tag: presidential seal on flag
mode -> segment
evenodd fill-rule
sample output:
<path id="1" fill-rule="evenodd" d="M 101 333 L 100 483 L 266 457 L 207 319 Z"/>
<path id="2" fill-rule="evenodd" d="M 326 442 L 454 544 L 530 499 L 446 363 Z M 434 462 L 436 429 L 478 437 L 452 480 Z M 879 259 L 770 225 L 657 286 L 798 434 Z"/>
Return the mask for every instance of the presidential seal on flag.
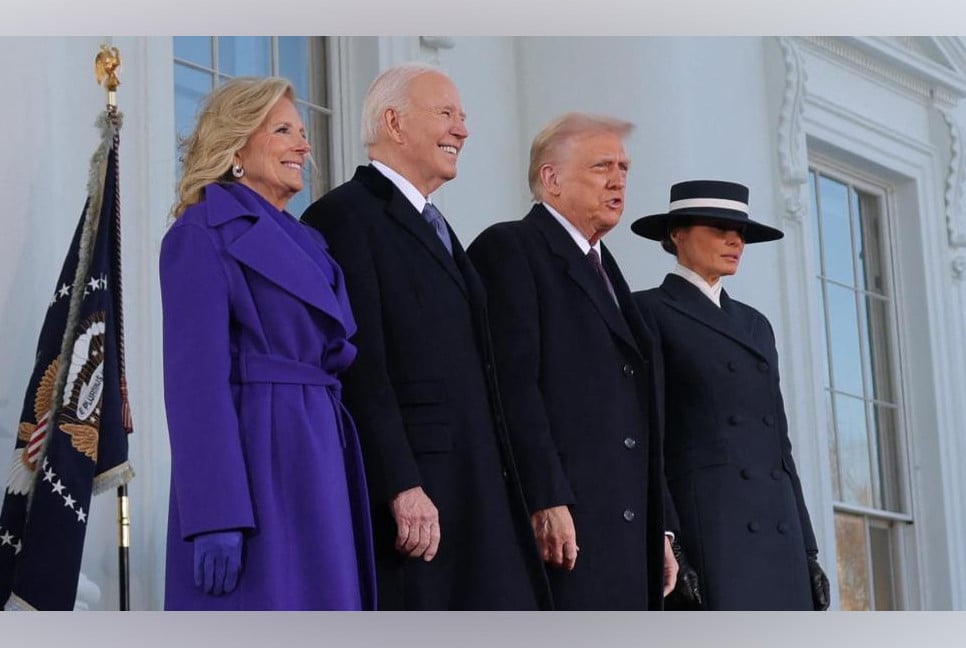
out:
<path id="1" fill-rule="evenodd" d="M 105 324 L 103 312 L 97 312 L 80 325 L 81 332 L 74 344 L 65 392 L 66 396 L 59 426 L 71 439 L 72 446 L 93 461 L 97 462 L 97 448 L 100 423 L 100 414 L 104 383 L 104 366 Z"/>

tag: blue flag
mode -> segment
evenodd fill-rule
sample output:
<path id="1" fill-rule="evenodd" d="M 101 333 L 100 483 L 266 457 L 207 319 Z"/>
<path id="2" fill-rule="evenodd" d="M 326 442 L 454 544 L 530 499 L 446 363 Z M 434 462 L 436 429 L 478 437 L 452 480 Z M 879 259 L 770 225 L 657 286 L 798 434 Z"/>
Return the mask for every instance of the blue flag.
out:
<path id="1" fill-rule="evenodd" d="M 87 200 L 68 252 L 39 337 L 35 366 L 27 388 L 0 518 L 0 602 L 7 609 L 46 610 L 72 610 L 75 602 L 91 495 L 125 483 L 134 475 L 128 462 L 128 434 L 132 429 L 124 371 L 121 296 L 119 197 L 117 155 L 120 114 L 108 111 L 98 121 L 102 134 L 102 142 L 92 158 Z"/>

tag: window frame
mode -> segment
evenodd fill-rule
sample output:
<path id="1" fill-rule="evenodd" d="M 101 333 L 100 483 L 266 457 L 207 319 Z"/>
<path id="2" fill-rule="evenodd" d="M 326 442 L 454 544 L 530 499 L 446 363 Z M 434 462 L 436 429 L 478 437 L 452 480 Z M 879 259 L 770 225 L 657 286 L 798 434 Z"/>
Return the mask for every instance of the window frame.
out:
<path id="1" fill-rule="evenodd" d="M 809 147 L 807 183 L 812 181 L 812 173 L 844 184 L 861 194 L 871 195 L 876 199 L 880 213 L 882 247 L 880 251 L 884 286 L 881 293 L 888 303 L 886 336 L 890 361 L 889 372 L 895 399 L 895 439 L 892 444 L 896 501 L 895 510 L 854 504 L 841 500 L 841 488 L 835 489 L 831 498 L 833 518 L 839 514 L 858 516 L 864 521 L 865 550 L 868 560 L 870 610 L 876 610 L 875 570 L 872 564 L 871 527 L 889 528 L 892 587 L 891 597 L 895 610 L 908 609 L 907 580 L 912 575 L 910 563 L 919 562 L 913 551 L 910 533 L 914 535 L 916 520 L 916 500 L 912 493 L 913 475 L 910 434 L 913 428 L 909 419 L 909 405 L 903 341 L 899 312 L 902 304 L 902 284 L 899 280 L 902 258 L 895 232 L 899 231 L 896 191 L 887 179 Z M 827 356 L 821 361 L 822 407 L 826 409 L 827 432 L 830 441 L 837 438 L 838 430 L 833 417 L 834 393 L 849 393 L 834 390 L 831 384 L 831 351 L 829 347 L 829 306 L 827 296 L 828 277 L 823 275 L 824 247 L 816 236 L 822 236 L 820 223 L 815 223 L 811 234 L 815 264 L 813 278 L 819 281 L 823 290 L 815 316 L 815 330 L 826 337 L 821 348 Z M 891 404 L 867 392 L 870 377 L 865 376 L 866 365 L 862 359 L 863 391 L 861 398 L 867 417 L 879 406 Z M 876 294 L 880 292 L 858 287 L 856 280 L 859 271 L 853 255 L 853 293 Z M 859 321 L 859 343 L 867 345 L 870 356 L 873 352 L 868 332 Z M 830 457 L 831 463 L 830 478 L 839 480 L 838 453 Z M 819 218 L 819 205 L 815 205 L 808 217 Z M 885 479 L 885 469 L 879 465 L 879 479 Z M 870 443 L 870 466 L 875 459 Z M 852 255 L 858 254 L 853 237 Z M 876 446 L 883 445 L 877 432 Z M 850 231 L 854 237 L 853 224 L 850 217 Z M 872 317 L 866 306 L 866 318 Z"/>
<path id="2" fill-rule="evenodd" d="M 338 86 L 336 74 L 340 67 L 337 57 L 340 49 L 333 41 L 333 37 L 321 36 L 306 36 L 307 39 L 319 39 L 320 48 L 324 53 L 322 64 L 314 66 L 314 81 L 323 83 L 325 99 L 330 106 L 324 106 L 304 97 L 296 97 L 296 108 L 307 114 L 317 113 L 326 123 L 324 141 L 321 146 L 312 141 L 312 166 L 320 172 L 308 174 L 303 192 L 308 191 L 308 203 L 316 200 L 333 187 L 337 179 L 335 151 L 342 145 L 336 140 L 340 129 L 336 123 L 338 112 L 334 106 L 334 91 Z M 177 56 L 175 52 L 174 40 L 176 36 L 172 36 L 172 71 L 181 66 L 209 75 L 212 81 L 211 91 L 226 80 L 239 76 L 222 72 L 219 65 L 219 39 L 226 36 L 204 36 L 209 40 L 211 48 L 211 67 Z M 269 39 L 269 75 L 280 76 L 279 36 L 261 36 Z M 175 148 L 177 149 L 180 134 L 175 123 Z M 180 177 L 178 168 L 175 174 L 176 180 Z M 312 130 L 307 122 L 307 130 Z M 176 152 L 176 169 L 178 157 Z M 178 96 L 175 90 L 173 96 Z"/>

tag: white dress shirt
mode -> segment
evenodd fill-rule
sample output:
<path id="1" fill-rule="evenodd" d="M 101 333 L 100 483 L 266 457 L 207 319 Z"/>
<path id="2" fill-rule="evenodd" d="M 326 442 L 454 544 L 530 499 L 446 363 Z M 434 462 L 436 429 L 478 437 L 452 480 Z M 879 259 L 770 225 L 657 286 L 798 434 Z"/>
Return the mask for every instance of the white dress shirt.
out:
<path id="1" fill-rule="evenodd" d="M 591 248 L 597 252 L 598 258 L 602 258 L 599 239 L 592 247 L 583 234 L 569 221 L 545 201 L 540 204 L 542 204 L 561 225 L 573 239 L 580 249 L 583 255 L 586 256 Z"/>
<path id="2" fill-rule="evenodd" d="M 393 183 L 421 215 L 427 201 L 432 203 L 431 196 L 424 197 L 418 189 L 408 180 L 403 176 L 382 162 L 375 160 L 371 160 L 371 164 L 383 175 Z"/>
<path id="3" fill-rule="evenodd" d="M 714 284 L 710 284 L 696 272 L 678 263 L 672 272 L 677 275 L 685 279 L 694 285 L 717 306 L 720 308 L 720 296 L 722 288 L 722 284 L 720 276 Z"/>

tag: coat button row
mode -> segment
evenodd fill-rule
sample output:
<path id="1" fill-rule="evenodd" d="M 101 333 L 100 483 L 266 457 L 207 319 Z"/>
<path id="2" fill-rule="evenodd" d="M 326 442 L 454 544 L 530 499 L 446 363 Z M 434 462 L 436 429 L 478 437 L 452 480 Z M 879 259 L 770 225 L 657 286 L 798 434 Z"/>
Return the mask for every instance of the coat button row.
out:
<path id="1" fill-rule="evenodd" d="M 634 371 L 633 367 L 629 364 L 624 364 L 622 368 L 623 373 L 626 377 L 630 377 L 634 375 Z"/>
<path id="2" fill-rule="evenodd" d="M 774 424 L 775 420 L 774 416 L 769 414 L 770 415 L 764 415 L 762 418 L 763 423 L 766 425 L 770 426 Z"/>
<path id="3" fill-rule="evenodd" d="M 633 438 L 629 437 L 624 439 L 624 444 L 628 449 L 632 449 L 636 447 L 636 440 Z"/>
<path id="4" fill-rule="evenodd" d="M 626 509 L 623 513 L 623 518 L 628 522 L 632 522 L 635 518 L 635 512 L 630 509 Z"/>

